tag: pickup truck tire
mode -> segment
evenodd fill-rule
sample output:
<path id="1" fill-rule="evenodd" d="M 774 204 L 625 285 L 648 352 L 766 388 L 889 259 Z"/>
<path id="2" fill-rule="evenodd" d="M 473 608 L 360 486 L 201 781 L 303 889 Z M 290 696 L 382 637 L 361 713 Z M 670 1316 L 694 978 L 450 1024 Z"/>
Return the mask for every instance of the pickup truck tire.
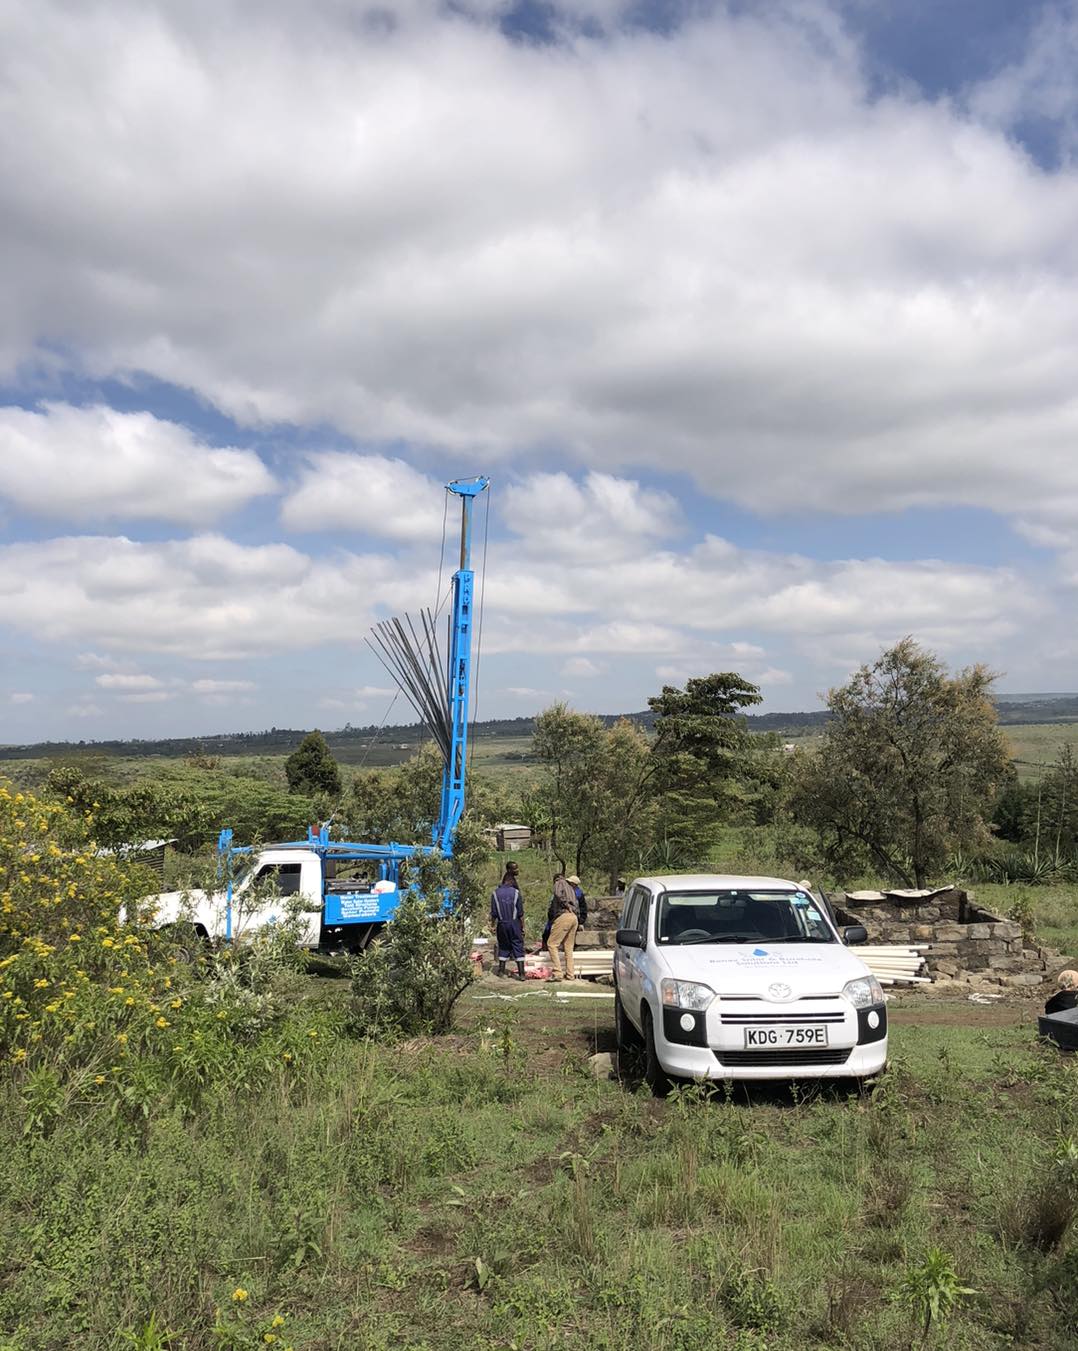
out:
<path id="1" fill-rule="evenodd" d="M 210 949 L 209 939 L 204 930 L 199 926 L 186 921 L 182 921 L 163 926 L 157 932 L 172 947 L 174 955 L 182 962 L 193 966 L 206 957 Z"/>
<path id="2" fill-rule="evenodd" d="M 646 1004 L 642 1008 L 644 1078 L 654 1097 L 665 1098 L 671 1090 L 672 1080 L 660 1064 L 656 1049 L 652 1016 Z"/>

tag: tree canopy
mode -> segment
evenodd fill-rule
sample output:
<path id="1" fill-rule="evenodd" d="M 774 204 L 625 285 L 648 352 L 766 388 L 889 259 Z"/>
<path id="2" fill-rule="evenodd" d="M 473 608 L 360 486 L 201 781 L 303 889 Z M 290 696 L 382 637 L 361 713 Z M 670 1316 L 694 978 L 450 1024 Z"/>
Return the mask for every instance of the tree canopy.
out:
<path id="1" fill-rule="evenodd" d="M 954 850 L 976 848 L 988 839 L 987 817 L 1008 769 L 1008 750 L 990 697 L 994 676 L 981 664 L 950 675 L 938 659 L 908 637 L 882 653 L 873 666 L 862 666 L 847 685 L 829 691 L 827 702 L 832 716 L 818 750 L 796 756 L 790 807 L 795 820 L 814 829 L 834 872 L 848 876 L 868 867 L 920 888 Z"/>
<path id="2" fill-rule="evenodd" d="M 629 864 L 642 867 L 659 850 L 666 862 L 697 865 L 732 805 L 745 799 L 753 774 L 754 740 L 738 716 L 741 708 L 760 701 L 758 689 L 735 673 L 715 673 L 689 680 L 683 690 L 669 685 L 647 702 L 656 715 L 654 737 L 650 740 L 640 728 L 624 718 L 608 729 L 601 719 L 555 703 L 536 719 L 533 751 L 548 775 L 525 799 L 525 812 L 534 828 L 545 830 L 556 858 L 579 873 L 586 865 L 606 872 L 612 884 Z"/>
<path id="3" fill-rule="evenodd" d="M 336 797 L 341 791 L 341 781 L 339 769 L 321 732 L 316 729 L 304 737 L 298 748 L 285 761 L 285 770 L 290 792 L 305 794 L 325 794 Z"/>

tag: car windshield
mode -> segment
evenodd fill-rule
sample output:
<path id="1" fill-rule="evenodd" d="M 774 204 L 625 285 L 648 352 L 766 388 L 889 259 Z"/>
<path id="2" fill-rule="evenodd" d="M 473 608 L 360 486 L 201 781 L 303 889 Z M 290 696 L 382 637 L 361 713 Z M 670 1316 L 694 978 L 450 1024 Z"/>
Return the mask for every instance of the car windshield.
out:
<path id="1" fill-rule="evenodd" d="M 754 891 L 721 889 L 715 891 L 665 892 L 660 899 L 656 930 L 659 943 L 673 945 L 735 943 L 830 943 L 838 941 L 816 899 L 804 891 Z"/>

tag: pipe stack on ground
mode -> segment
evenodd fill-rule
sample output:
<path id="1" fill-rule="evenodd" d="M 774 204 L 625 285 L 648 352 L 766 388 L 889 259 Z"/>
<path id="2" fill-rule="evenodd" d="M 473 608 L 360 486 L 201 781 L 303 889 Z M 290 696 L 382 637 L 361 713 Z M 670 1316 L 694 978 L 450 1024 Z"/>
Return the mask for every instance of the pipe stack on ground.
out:
<path id="1" fill-rule="evenodd" d="M 857 948 L 857 953 L 883 985 L 914 983 L 932 983 L 925 972 L 925 960 L 921 954 L 923 949 L 917 946 L 897 945 L 871 945 Z"/>

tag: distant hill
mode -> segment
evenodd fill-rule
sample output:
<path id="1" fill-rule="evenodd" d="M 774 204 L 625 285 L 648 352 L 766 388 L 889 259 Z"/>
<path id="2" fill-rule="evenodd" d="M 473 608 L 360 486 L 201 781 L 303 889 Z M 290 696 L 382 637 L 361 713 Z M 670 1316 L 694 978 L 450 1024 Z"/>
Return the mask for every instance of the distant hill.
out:
<path id="1" fill-rule="evenodd" d="M 262 731 L 219 733 L 193 737 L 156 739 L 53 742 L 0 746 L 0 760 L 51 758 L 89 750 L 102 755 L 185 757 L 196 755 L 231 756 L 289 754 L 311 729 L 270 728 Z M 325 734 L 334 756 L 348 764 L 367 759 L 374 746 L 402 751 L 419 745 L 426 737 L 419 723 L 379 726 L 346 727 Z M 996 702 L 1001 724 L 1014 725 L 1078 721 L 1078 694 L 1023 694 L 1007 696 Z M 751 731 L 796 734 L 823 727 L 830 716 L 825 709 L 747 715 L 744 720 Z M 522 739 L 531 737 L 535 723 L 533 717 L 484 720 L 474 725 L 473 734 L 480 738 Z M 624 716 L 646 729 L 651 727 L 655 717 L 649 710 L 635 713 L 602 715 L 608 726 Z M 370 764 L 379 762 L 371 755 Z"/>

